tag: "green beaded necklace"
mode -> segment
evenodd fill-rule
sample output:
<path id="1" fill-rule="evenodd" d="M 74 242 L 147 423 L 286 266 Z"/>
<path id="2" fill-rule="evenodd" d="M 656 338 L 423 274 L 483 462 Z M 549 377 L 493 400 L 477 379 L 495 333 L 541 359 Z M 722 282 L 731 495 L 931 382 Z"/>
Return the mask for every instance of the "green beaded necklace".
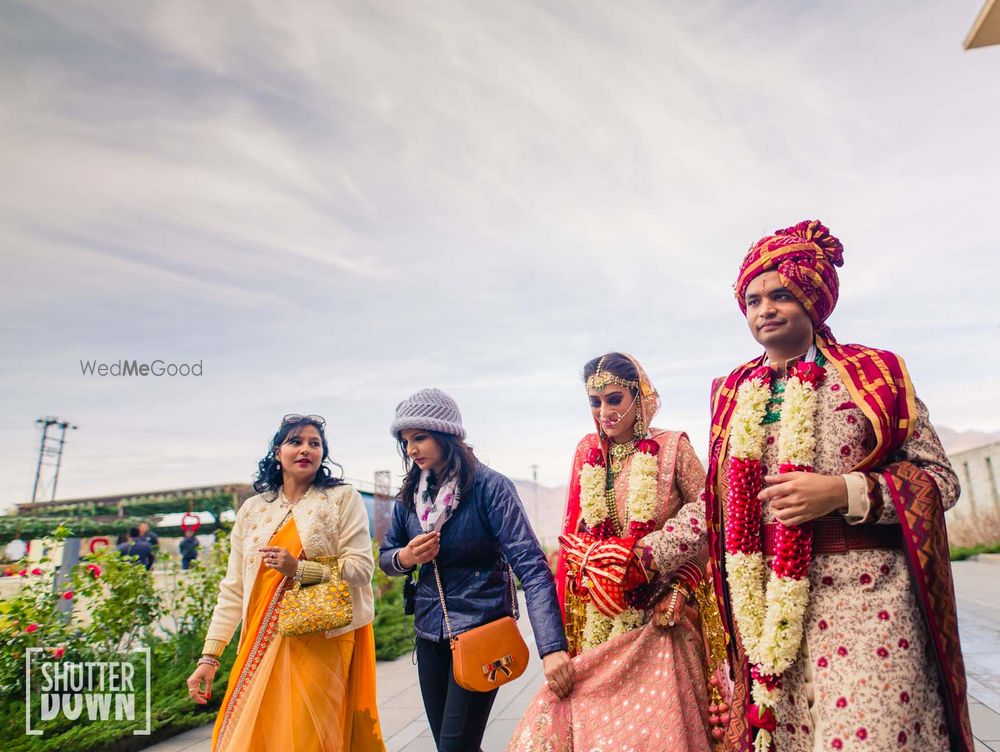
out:
<path id="1" fill-rule="evenodd" d="M 785 390 L 787 379 L 783 378 L 772 386 L 771 394 L 771 398 L 768 403 L 765 415 L 761 422 L 765 425 L 773 424 L 780 421 L 781 417 L 781 405 L 783 401 L 783 394 Z M 815 362 L 818 367 L 826 367 L 827 361 L 822 353 L 818 353 Z"/>

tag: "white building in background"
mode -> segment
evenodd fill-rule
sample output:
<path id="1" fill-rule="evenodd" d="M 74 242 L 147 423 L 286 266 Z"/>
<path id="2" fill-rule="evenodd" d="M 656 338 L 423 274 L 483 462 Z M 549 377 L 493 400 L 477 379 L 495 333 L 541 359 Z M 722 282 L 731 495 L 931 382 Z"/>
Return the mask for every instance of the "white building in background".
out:
<path id="1" fill-rule="evenodd" d="M 961 494 L 958 504 L 948 513 L 949 521 L 966 520 L 973 522 L 985 513 L 1000 514 L 1000 445 L 1000 441 L 982 446 L 965 450 L 949 455 L 949 459 L 959 478 L 961 485 Z"/>

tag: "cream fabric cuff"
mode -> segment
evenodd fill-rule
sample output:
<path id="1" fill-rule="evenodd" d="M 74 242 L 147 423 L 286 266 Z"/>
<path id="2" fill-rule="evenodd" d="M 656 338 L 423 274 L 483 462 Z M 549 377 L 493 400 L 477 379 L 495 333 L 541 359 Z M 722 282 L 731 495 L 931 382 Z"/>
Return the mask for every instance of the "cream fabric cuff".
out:
<path id="1" fill-rule="evenodd" d="M 311 585 L 329 581 L 331 577 L 330 567 L 316 562 L 306 560 L 302 562 L 302 585 Z"/>
<path id="2" fill-rule="evenodd" d="M 858 524 L 865 519 L 869 511 L 870 501 L 868 495 L 868 487 L 866 475 L 860 471 L 842 475 L 847 485 L 848 507 L 845 517 L 849 524 Z"/>
<path id="3" fill-rule="evenodd" d="M 222 655 L 226 648 L 228 643 L 224 641 L 220 640 L 207 639 L 204 643 L 202 653 L 204 655 L 208 655 L 218 657 Z"/>

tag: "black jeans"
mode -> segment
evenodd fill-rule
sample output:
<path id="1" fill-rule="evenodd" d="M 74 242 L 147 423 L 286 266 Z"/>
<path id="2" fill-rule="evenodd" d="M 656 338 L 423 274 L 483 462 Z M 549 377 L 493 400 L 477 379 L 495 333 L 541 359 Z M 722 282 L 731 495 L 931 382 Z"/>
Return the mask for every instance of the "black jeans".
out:
<path id="1" fill-rule="evenodd" d="M 439 752 L 478 752 L 498 690 L 485 693 L 467 691 L 455 683 L 452 668 L 452 654 L 448 641 L 434 642 L 417 637 L 416 644 L 419 682 L 426 713 Z"/>

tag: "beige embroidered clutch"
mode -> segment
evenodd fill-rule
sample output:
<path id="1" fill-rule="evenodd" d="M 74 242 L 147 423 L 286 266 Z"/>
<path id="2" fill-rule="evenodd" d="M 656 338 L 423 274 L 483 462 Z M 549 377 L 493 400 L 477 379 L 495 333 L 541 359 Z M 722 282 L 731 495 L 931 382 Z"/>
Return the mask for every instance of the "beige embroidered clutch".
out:
<path id="1" fill-rule="evenodd" d="M 278 632 L 285 636 L 298 636 L 338 629 L 348 626 L 353 621 L 353 603 L 349 586 L 339 578 L 339 569 L 337 557 L 318 557 L 312 560 L 330 567 L 331 581 L 307 586 L 297 583 L 283 595 L 280 607 L 278 621 Z"/>

